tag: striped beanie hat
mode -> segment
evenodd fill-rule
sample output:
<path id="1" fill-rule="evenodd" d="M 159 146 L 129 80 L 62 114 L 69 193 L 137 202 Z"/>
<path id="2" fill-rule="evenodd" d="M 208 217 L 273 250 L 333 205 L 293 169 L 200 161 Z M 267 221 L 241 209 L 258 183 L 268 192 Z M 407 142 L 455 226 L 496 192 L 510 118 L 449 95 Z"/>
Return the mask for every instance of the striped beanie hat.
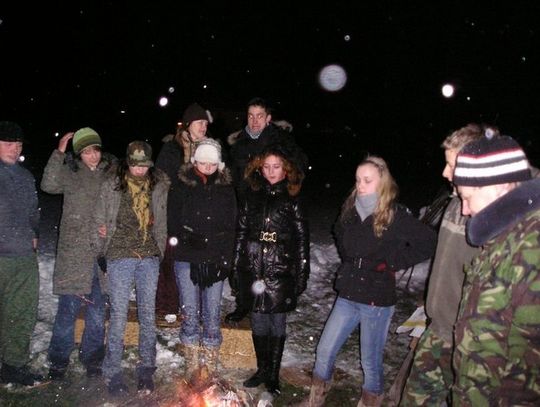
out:
<path id="1" fill-rule="evenodd" d="M 102 142 L 100 137 L 96 131 L 89 127 L 85 127 L 80 129 L 75 132 L 72 141 L 73 149 L 76 154 L 80 154 L 86 147 L 93 146 L 102 146 Z"/>
<path id="2" fill-rule="evenodd" d="M 479 139 L 468 144 L 462 148 L 457 157 L 455 170 L 453 178 L 453 183 L 458 186 L 476 186 L 478 187 L 530 180 L 531 176 L 529 163 L 523 150 L 515 140 L 508 136 L 493 137 L 490 132 L 486 132 L 486 136 Z"/>

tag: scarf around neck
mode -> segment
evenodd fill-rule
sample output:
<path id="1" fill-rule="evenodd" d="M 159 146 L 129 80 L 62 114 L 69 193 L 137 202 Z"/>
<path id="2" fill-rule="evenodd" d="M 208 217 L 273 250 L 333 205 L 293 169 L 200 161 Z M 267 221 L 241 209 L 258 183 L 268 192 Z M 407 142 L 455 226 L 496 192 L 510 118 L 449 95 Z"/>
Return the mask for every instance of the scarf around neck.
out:
<path id="1" fill-rule="evenodd" d="M 355 207 L 359 215 L 363 221 L 374 212 L 378 201 L 378 193 L 377 192 L 371 194 L 362 196 L 356 195 L 355 203 Z"/>
<path id="2" fill-rule="evenodd" d="M 132 208 L 137 218 L 139 224 L 139 228 L 143 235 L 143 242 L 145 242 L 148 234 L 148 226 L 150 222 L 150 180 L 147 176 L 143 177 L 135 177 L 128 174 L 127 177 L 127 183 L 129 192 L 132 199 Z"/>

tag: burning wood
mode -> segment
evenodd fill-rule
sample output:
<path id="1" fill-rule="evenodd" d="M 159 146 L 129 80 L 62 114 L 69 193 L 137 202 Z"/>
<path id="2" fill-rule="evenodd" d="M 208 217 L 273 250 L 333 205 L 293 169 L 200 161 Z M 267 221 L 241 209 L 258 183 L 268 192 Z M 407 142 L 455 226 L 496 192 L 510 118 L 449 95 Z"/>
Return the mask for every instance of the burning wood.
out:
<path id="1" fill-rule="evenodd" d="M 256 405 L 250 394 L 242 390 L 237 389 L 225 380 L 218 377 L 209 376 L 207 366 L 203 366 L 194 374 L 189 382 L 183 380 L 178 386 L 176 394 L 178 402 L 170 405 L 167 407 L 252 407 Z"/>

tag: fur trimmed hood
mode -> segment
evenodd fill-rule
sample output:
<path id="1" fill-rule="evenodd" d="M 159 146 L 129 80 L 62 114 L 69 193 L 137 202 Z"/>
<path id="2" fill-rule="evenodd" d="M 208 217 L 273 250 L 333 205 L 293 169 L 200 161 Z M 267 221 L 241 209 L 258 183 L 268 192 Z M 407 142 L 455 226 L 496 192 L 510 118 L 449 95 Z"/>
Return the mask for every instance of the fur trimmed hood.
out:
<path id="1" fill-rule="evenodd" d="M 181 166 L 178 172 L 178 179 L 183 183 L 190 187 L 194 187 L 198 184 L 194 174 L 194 165 L 191 163 L 186 163 Z M 232 185 L 232 176 L 228 168 L 224 168 L 223 171 L 217 171 L 217 175 L 214 184 L 217 185 Z"/>
<path id="2" fill-rule="evenodd" d="M 515 224 L 525 217 L 527 213 L 540 209 L 540 179 L 534 179 L 532 180 L 523 182 L 517 187 L 492 203 L 482 210 L 468 221 L 467 228 L 467 237 L 470 243 L 474 246 L 480 246 L 495 238 L 511 226 Z"/>
<path id="3" fill-rule="evenodd" d="M 291 123 L 285 120 L 280 120 L 276 121 L 273 121 L 269 124 L 275 126 L 280 129 L 290 133 L 293 131 L 293 127 Z M 227 143 L 231 146 L 235 144 L 243 135 L 242 133 L 246 133 L 244 127 L 244 129 L 236 131 L 230 134 L 227 138 Z"/>

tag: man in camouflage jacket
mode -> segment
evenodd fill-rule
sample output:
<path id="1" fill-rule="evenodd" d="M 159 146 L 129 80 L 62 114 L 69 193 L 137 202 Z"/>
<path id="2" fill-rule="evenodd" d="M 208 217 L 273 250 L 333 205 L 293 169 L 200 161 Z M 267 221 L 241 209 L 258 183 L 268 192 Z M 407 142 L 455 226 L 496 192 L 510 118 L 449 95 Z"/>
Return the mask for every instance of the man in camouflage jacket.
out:
<path id="1" fill-rule="evenodd" d="M 467 269 L 462 301 L 455 328 L 455 342 L 454 365 L 456 372 L 453 399 L 453 406 L 525 406 L 540 405 L 540 275 L 538 270 L 540 262 L 540 179 L 530 180 L 529 164 L 521 147 L 510 137 L 492 138 L 488 136 L 464 147 L 458 155 L 454 177 L 462 203 L 462 214 L 472 216 L 467 225 L 467 239 L 472 244 L 483 248 Z"/>

